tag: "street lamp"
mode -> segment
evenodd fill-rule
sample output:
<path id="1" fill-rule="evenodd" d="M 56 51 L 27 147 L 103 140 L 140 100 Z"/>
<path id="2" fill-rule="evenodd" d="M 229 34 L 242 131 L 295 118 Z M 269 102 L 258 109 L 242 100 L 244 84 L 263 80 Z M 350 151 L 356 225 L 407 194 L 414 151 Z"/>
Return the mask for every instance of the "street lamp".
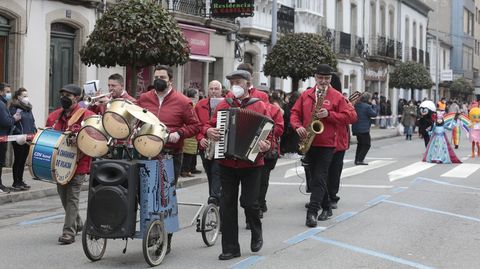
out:
<path id="1" fill-rule="evenodd" d="M 435 0 L 436 4 L 436 8 L 435 12 L 436 18 L 436 59 L 435 80 L 436 88 L 434 98 L 435 103 L 439 99 L 439 95 L 440 69 L 440 50 L 439 37 L 438 39 L 439 33 L 439 20 L 440 14 L 438 14 L 440 1 L 439 0 Z"/>

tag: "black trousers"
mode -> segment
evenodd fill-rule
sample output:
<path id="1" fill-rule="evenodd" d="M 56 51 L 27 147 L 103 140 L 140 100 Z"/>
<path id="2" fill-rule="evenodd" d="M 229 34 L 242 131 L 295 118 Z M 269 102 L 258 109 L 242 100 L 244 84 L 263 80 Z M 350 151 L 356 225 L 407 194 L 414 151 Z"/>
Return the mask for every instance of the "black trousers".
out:
<path id="1" fill-rule="evenodd" d="M 311 177 L 310 187 L 311 193 L 309 206 L 308 211 L 310 212 L 317 213 L 320 208 L 328 209 L 330 206 L 327 188 L 327 180 L 328 172 L 331 162 L 333 155 L 334 147 L 311 147 L 307 153 L 307 157 L 309 161 L 309 166 Z"/>
<path id="2" fill-rule="evenodd" d="M 0 185 L 2 185 L 2 170 L 5 165 L 6 155 L 7 147 L 7 143 L 0 143 Z"/>
<path id="3" fill-rule="evenodd" d="M 183 153 L 175 153 L 177 154 L 172 154 L 173 158 L 174 172 L 174 181 L 175 187 L 177 184 L 179 175 L 181 170 L 183 158 Z"/>
<path id="4" fill-rule="evenodd" d="M 181 172 L 191 172 L 193 171 L 196 164 L 196 153 L 195 155 L 193 154 L 183 153 L 183 157 L 182 164 Z"/>
<path id="5" fill-rule="evenodd" d="M 209 196 L 217 198 L 218 201 L 220 201 L 221 191 L 220 169 L 219 165 L 218 160 L 210 160 L 206 159 L 204 155 L 204 151 L 200 151 L 200 154 L 202 161 L 203 166 L 207 176 L 209 187 Z"/>
<path id="6" fill-rule="evenodd" d="M 371 146 L 371 137 L 369 132 L 367 133 L 356 134 L 357 140 L 358 141 L 355 158 L 355 162 L 363 162 Z"/>
<path id="7" fill-rule="evenodd" d="M 266 195 L 269 185 L 270 174 L 273 169 L 274 169 L 277 162 L 278 158 L 273 159 L 269 160 L 264 159 L 264 165 L 262 168 L 261 175 L 260 190 L 259 199 L 258 199 L 260 207 L 264 207 L 266 204 Z"/>
<path id="8" fill-rule="evenodd" d="M 341 175 L 343 168 L 343 161 L 345 153 L 345 150 L 341 151 L 338 151 L 334 153 L 332 159 L 328 172 L 327 188 L 330 201 L 337 202 L 341 199 L 337 196 L 339 189 Z"/>
<path id="9" fill-rule="evenodd" d="M 13 185 L 16 186 L 20 184 L 24 180 L 23 177 L 25 166 L 29 151 L 29 145 L 27 144 L 20 145 L 16 142 L 12 142 L 12 146 L 14 151 L 14 160 L 12 168 L 13 176 Z"/>
<path id="10" fill-rule="evenodd" d="M 220 172 L 222 191 L 220 202 L 220 211 L 222 238 L 222 253 L 235 253 L 240 251 L 240 246 L 238 240 L 238 203 L 239 185 L 241 184 L 240 206 L 244 208 L 247 221 L 250 225 L 252 239 L 256 240 L 262 237 L 262 225 L 259 216 L 259 209 L 258 198 L 260 186 L 261 167 L 247 168 L 231 168 L 220 165 Z"/>

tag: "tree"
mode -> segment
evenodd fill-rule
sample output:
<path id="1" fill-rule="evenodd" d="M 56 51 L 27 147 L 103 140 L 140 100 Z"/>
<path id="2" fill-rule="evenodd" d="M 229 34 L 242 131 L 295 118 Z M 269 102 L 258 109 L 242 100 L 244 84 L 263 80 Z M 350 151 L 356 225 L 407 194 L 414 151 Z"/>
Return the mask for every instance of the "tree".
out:
<path id="1" fill-rule="evenodd" d="M 431 88 L 434 84 L 427 70 L 422 64 L 414 62 L 401 62 L 390 75 L 389 86 L 390 87 L 409 89 L 411 90 L 411 99 L 415 98 L 414 97 L 414 89 L 426 89 Z"/>
<path id="2" fill-rule="evenodd" d="M 321 35 L 310 33 L 292 33 L 286 35 L 279 39 L 277 43 L 267 55 L 266 61 L 264 65 L 264 74 L 285 79 L 289 77 L 292 79 L 292 91 L 297 91 L 299 80 L 304 80 L 310 77 L 314 76 L 317 66 L 322 63 L 328 64 L 336 70 L 337 62 L 336 58 L 329 45 Z"/>
<path id="3" fill-rule="evenodd" d="M 466 97 L 473 94 L 474 88 L 471 82 L 462 77 L 453 81 L 450 87 L 450 90 L 452 94 L 459 96 Z"/>
<path id="4" fill-rule="evenodd" d="M 155 1 L 149 0 L 122 0 L 107 11 L 96 23 L 95 27 L 88 40 L 80 51 L 81 60 L 86 64 L 107 67 L 111 67 L 117 65 L 130 67 L 132 71 L 132 78 L 130 88 L 131 93 L 136 90 L 137 80 L 137 68 L 159 64 L 173 65 L 184 64 L 188 61 L 190 52 L 188 43 L 173 17 Z"/>

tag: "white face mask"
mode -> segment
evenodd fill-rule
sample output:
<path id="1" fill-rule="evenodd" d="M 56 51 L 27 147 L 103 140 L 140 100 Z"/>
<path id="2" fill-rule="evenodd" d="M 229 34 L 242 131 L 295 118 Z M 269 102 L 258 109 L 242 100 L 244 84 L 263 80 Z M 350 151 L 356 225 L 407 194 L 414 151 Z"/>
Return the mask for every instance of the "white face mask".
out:
<path id="1" fill-rule="evenodd" d="M 238 98 L 244 95 L 245 91 L 243 87 L 237 85 L 233 85 L 231 89 L 233 94 L 234 94 L 235 98 Z"/>
<path id="2" fill-rule="evenodd" d="M 25 97 L 21 99 L 21 102 L 25 104 L 28 104 L 29 102 L 29 98 L 27 97 Z"/>

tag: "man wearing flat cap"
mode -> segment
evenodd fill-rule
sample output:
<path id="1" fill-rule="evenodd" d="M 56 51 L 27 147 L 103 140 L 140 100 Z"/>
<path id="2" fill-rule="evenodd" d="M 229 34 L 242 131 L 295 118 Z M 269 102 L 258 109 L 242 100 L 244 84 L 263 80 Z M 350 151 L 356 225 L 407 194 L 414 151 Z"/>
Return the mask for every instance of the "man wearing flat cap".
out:
<path id="1" fill-rule="evenodd" d="M 268 93 L 267 93 L 255 88 L 253 85 L 253 68 L 251 64 L 247 63 L 241 63 L 237 68 L 237 70 L 240 70 L 247 71 L 250 75 L 249 79 L 247 80 L 247 84 L 249 95 L 252 98 L 257 98 L 266 103 L 269 103 L 269 98 Z M 233 98 L 233 95 L 231 91 L 227 94 L 227 96 L 225 97 Z"/>
<path id="2" fill-rule="evenodd" d="M 259 214 L 259 205 L 258 200 L 260 188 L 260 183 L 261 169 L 264 164 L 263 154 L 259 154 L 257 158 L 253 164 L 246 161 L 234 159 L 219 159 L 221 184 L 222 190 L 220 201 L 220 210 L 222 237 L 222 252 L 219 257 L 220 260 L 228 260 L 240 256 L 240 246 L 238 240 L 238 213 L 237 206 L 239 187 L 240 182 L 242 186 L 240 198 L 240 205 L 244 208 L 247 221 L 250 225 L 251 229 L 251 241 L 250 248 L 252 252 L 257 252 L 263 247 L 262 226 Z M 217 141 L 220 139 L 220 133 L 218 128 L 216 128 L 217 116 L 217 111 L 234 107 L 242 108 L 256 112 L 269 117 L 269 111 L 265 103 L 256 98 L 251 98 L 248 91 L 247 81 L 251 79 L 250 73 L 243 70 L 236 70 L 225 77 L 230 81 L 233 98 L 227 98 L 219 103 L 216 108 L 211 120 L 204 126 L 202 131 L 210 140 Z M 259 148 L 260 152 L 265 152 L 270 149 L 271 143 L 268 139 L 259 142 Z M 252 128 L 257 128 L 257 126 L 252 126 Z"/>
<path id="3" fill-rule="evenodd" d="M 75 240 L 75 235 L 82 231 L 83 223 L 79 213 L 79 197 L 82 185 L 90 169 L 91 158 L 84 154 L 78 161 L 74 176 L 67 184 L 63 185 L 57 184 L 57 191 L 59 195 L 65 212 L 65 216 L 62 234 L 58 239 L 59 243 L 64 244 L 72 244 Z M 81 121 L 95 113 L 80 107 L 78 103 L 81 99 L 82 89 L 78 86 L 74 84 L 68 84 L 60 89 L 60 101 L 61 107 L 50 113 L 47 119 L 46 126 L 62 132 L 69 131 L 75 134 L 79 132 L 81 125 Z"/>
<path id="4" fill-rule="evenodd" d="M 341 93 L 334 89 L 330 84 L 334 70 L 329 65 L 321 64 L 317 68 L 315 74 L 316 85 L 304 91 L 298 99 L 292 109 L 290 118 L 291 124 L 299 136 L 301 141 L 306 141 L 307 136 L 314 135 L 313 141 L 306 153 L 306 157 L 309 161 L 309 166 L 311 178 L 310 186 L 311 194 L 306 219 L 306 226 L 311 227 L 317 227 L 317 216 L 320 221 L 326 220 L 333 215 L 329 200 L 326 185 L 329 166 L 331 162 L 337 142 L 336 139 L 337 128 L 342 128 L 350 122 L 349 106 L 346 100 Z M 312 132 L 310 126 L 313 119 L 320 120 L 323 124 L 323 132 L 316 134 Z M 319 217 L 318 212 L 320 208 L 324 209 Z"/>

